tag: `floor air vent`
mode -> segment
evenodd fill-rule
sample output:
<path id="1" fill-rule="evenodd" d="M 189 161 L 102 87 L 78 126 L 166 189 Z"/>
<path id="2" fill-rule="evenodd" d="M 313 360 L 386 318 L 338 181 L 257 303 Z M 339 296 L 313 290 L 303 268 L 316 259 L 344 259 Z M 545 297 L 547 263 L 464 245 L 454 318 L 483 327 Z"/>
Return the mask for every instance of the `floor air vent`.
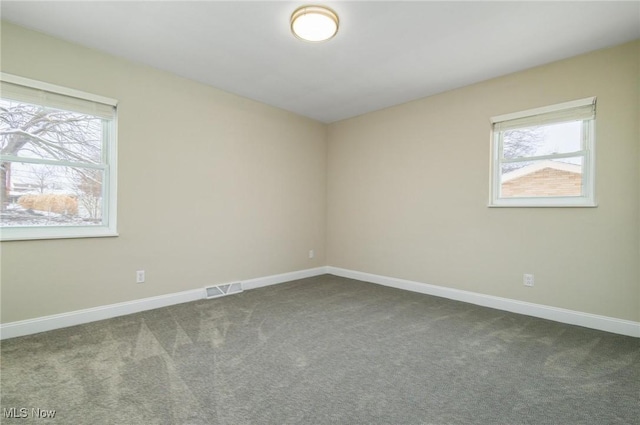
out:
<path id="1" fill-rule="evenodd" d="M 205 288 L 206 292 L 206 299 L 214 298 L 242 292 L 243 291 L 242 286 L 240 282 L 233 283 L 223 284 L 207 287 Z"/>

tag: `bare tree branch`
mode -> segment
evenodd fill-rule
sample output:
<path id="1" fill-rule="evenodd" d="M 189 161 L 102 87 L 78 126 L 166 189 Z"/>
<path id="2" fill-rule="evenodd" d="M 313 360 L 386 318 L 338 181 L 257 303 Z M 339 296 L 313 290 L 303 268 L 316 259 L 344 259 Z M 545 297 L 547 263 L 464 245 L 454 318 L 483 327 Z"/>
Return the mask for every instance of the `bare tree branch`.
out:
<path id="1" fill-rule="evenodd" d="M 60 160 L 66 160 L 94 164 L 99 163 L 102 150 L 102 120 L 93 116 L 74 112 L 49 109 L 39 106 L 0 99 L 0 154 L 10 156 L 21 156 L 27 153 L 30 158 L 38 158 Z M 0 170 L 0 198 L 3 210 L 7 206 L 9 185 L 11 178 L 11 163 L 7 162 Z M 101 185 L 101 181 L 86 175 L 83 183 L 87 188 L 91 185 Z"/>

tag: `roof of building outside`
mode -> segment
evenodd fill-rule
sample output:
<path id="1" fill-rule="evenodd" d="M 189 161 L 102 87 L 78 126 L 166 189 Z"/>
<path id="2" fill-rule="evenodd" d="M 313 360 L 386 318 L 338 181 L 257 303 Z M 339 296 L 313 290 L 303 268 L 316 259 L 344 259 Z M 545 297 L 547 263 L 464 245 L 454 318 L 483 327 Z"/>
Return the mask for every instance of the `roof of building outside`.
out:
<path id="1" fill-rule="evenodd" d="M 536 172 L 547 168 L 574 173 L 582 174 L 582 169 L 581 165 L 549 160 L 540 161 L 504 174 L 501 179 L 502 183 L 516 179 Z"/>

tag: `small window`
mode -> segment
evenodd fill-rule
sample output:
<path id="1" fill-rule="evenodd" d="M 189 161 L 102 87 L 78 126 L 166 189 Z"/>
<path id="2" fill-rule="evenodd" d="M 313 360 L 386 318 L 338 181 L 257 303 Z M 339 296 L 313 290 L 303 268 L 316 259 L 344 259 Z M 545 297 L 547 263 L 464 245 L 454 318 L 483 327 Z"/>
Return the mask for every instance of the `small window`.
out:
<path id="1" fill-rule="evenodd" d="M 596 206 L 594 196 L 594 155 L 595 97 L 545 107 L 492 118 L 493 131 L 492 144 L 492 163 L 491 206 L 500 207 L 567 207 L 574 206 L 591 207 Z"/>
<path id="2" fill-rule="evenodd" d="M 116 236 L 116 100 L 110 99 L 3 73 L 0 80 L 0 233 L 1 240 L 40 239 L 85 237 Z"/>

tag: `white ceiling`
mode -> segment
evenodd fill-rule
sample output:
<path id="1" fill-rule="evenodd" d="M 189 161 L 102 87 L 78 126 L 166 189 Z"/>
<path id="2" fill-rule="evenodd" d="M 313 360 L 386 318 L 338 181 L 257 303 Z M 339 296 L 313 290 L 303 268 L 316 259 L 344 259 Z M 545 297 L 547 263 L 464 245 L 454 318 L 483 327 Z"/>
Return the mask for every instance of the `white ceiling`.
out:
<path id="1" fill-rule="evenodd" d="M 328 123 L 579 54 L 640 38 L 640 1 L 620 2 L 536 2 L 320 1 L 315 4 L 328 4 L 339 14 L 341 21 L 339 34 L 327 43 L 311 44 L 298 40 L 289 31 L 289 18 L 292 12 L 307 1 L 160 1 L 21 2 L 1 0 L 2 19 L 67 40 L 161 69 L 243 96 Z"/>

